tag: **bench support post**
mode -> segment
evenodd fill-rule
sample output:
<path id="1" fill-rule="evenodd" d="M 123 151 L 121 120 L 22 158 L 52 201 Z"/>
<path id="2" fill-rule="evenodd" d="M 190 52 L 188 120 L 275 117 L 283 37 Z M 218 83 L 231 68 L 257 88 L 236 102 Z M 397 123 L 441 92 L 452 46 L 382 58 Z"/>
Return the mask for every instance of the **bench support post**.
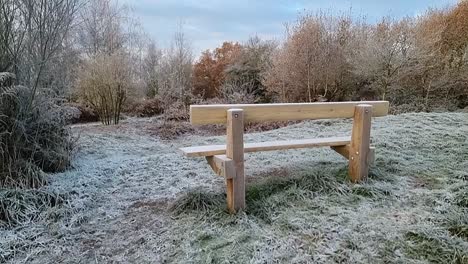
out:
<path id="1" fill-rule="evenodd" d="M 355 107 L 353 126 L 350 146 L 349 147 L 349 177 L 352 182 L 357 182 L 364 179 L 368 176 L 369 164 L 370 144 L 371 119 L 372 115 L 372 106 L 363 104 Z"/>
<path id="2" fill-rule="evenodd" d="M 242 109 L 229 109 L 227 112 L 227 134 L 226 157 L 234 161 L 235 173 L 235 177 L 229 178 L 226 179 L 227 191 L 227 205 L 230 212 L 234 213 L 245 208 L 245 189 L 244 166 L 244 144 L 243 140 L 244 128 L 244 118 Z"/>

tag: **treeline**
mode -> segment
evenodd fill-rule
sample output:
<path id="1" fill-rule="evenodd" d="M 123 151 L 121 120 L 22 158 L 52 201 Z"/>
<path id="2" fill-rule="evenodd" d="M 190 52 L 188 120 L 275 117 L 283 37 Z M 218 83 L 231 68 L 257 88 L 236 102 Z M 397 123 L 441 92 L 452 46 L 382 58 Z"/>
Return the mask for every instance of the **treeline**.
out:
<path id="1" fill-rule="evenodd" d="M 394 112 L 409 111 L 430 111 L 438 108 L 452 110 L 468 107 L 468 2 L 462 2 L 453 8 L 441 10 L 429 10 L 422 16 L 397 20 L 387 17 L 375 24 L 366 23 L 364 19 L 356 18 L 346 14 L 335 16 L 322 12 L 300 16 L 296 22 L 287 26 L 285 42 L 280 43 L 268 42 L 254 38 L 244 45 L 228 42 L 213 51 L 205 51 L 194 66 L 193 83 L 193 93 L 206 99 L 219 98 L 228 99 L 230 95 L 238 93 L 237 98 L 244 98 L 237 102 L 295 102 L 359 100 L 389 100 L 394 108 Z"/>
<path id="2" fill-rule="evenodd" d="M 453 110 L 468 106 L 468 4 L 466 0 L 450 8 L 439 10 L 432 9 L 417 17 L 398 19 L 387 17 L 372 25 L 364 19 L 346 14 L 334 15 L 322 11 L 300 15 L 296 22 L 286 25 L 284 41 L 272 41 L 253 37 L 245 43 L 225 42 L 217 49 L 204 51 L 199 57 L 193 54 L 190 41 L 183 32 L 183 26 L 176 32 L 169 48 L 161 50 L 141 27 L 129 8 L 113 0 L 2 0 L 0 8 L 0 72 L 10 72 L 16 76 L 16 83 L 32 88 L 34 92 L 46 92 L 53 97 L 59 97 L 93 109 L 104 124 L 118 123 L 121 112 L 139 109 L 145 114 L 160 113 L 169 108 L 184 109 L 191 103 L 250 103 L 334 101 L 372 99 L 390 100 L 395 112 L 408 111 L 430 111 L 438 108 Z"/>

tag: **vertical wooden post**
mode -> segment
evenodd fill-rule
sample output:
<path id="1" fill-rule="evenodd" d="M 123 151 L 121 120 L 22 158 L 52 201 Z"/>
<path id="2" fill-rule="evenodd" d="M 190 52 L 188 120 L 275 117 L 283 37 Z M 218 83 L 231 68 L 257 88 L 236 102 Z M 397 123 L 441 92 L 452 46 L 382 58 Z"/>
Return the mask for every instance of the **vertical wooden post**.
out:
<path id="1" fill-rule="evenodd" d="M 231 159 L 234 161 L 236 174 L 234 178 L 226 180 L 227 190 L 227 205 L 230 212 L 234 213 L 239 210 L 245 208 L 245 190 L 244 167 L 244 145 L 243 138 L 244 130 L 243 109 L 229 109 L 227 112 L 227 136 L 226 157 Z"/>
<path id="2" fill-rule="evenodd" d="M 369 162 L 368 157 L 370 150 L 370 134 L 371 128 L 372 106 L 366 104 L 362 104 L 355 107 L 352 133 L 350 146 L 349 153 L 349 175 L 352 182 L 357 182 L 367 177 L 368 176 Z"/>

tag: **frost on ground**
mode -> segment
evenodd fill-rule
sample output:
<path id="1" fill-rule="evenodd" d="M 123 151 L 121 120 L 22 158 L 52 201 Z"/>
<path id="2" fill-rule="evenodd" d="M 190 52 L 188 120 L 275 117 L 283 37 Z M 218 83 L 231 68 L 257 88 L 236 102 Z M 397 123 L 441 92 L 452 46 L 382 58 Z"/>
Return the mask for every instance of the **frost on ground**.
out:
<path id="1" fill-rule="evenodd" d="M 67 195 L 68 202 L 43 213 L 39 221 L 28 223 L 13 230 L 0 230 L 0 259 L 13 263 L 288 263 L 468 263 L 468 113 L 421 113 L 376 118 L 373 123 L 372 140 L 377 149 L 377 158 L 367 182 L 353 185 L 347 181 L 347 162 L 340 156 L 327 148 L 280 151 L 246 154 L 247 211 L 233 216 L 225 212 L 224 179 L 214 175 L 203 158 L 185 158 L 177 149 L 183 146 L 223 143 L 224 137 L 188 136 L 170 141 L 163 141 L 146 133 L 144 128 L 153 126 L 152 119 L 129 119 L 124 127 L 104 127 L 95 124 L 75 126 L 74 130 L 80 137 L 80 148 L 77 152 L 73 170 L 51 176 L 51 184 L 45 188 Z M 348 135 L 351 128 L 350 120 L 324 120 L 305 122 L 276 130 L 246 135 L 246 142 L 251 142 Z"/>

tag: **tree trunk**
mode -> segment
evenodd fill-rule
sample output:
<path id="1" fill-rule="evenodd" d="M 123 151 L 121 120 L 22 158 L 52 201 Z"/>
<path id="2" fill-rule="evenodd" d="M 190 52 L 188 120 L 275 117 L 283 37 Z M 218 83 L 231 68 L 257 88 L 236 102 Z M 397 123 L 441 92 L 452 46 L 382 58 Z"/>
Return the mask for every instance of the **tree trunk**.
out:
<path id="1" fill-rule="evenodd" d="M 429 81 L 426 91 L 425 100 L 425 110 L 428 111 L 429 96 L 430 94 L 431 87 L 432 81 Z"/>
<path id="2" fill-rule="evenodd" d="M 308 96 L 308 100 L 309 102 L 313 101 L 311 99 L 311 94 L 310 79 L 310 64 L 308 64 L 307 67 L 307 84 Z"/>

